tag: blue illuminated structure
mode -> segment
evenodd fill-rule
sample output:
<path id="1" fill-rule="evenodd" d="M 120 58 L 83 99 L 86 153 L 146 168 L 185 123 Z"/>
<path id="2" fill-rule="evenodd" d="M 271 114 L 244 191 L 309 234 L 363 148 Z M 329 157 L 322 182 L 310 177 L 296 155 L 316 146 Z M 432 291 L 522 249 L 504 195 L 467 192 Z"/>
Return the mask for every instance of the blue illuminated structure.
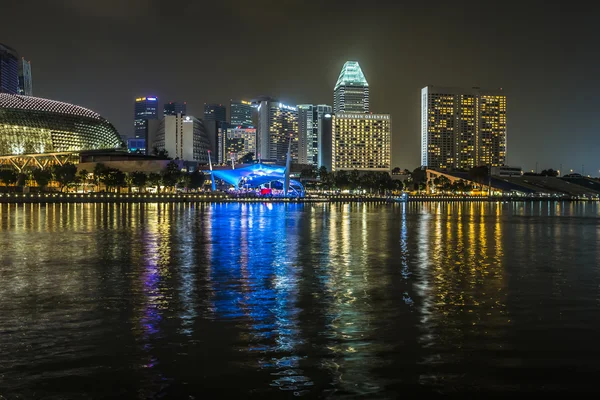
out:
<path id="1" fill-rule="evenodd" d="M 304 197 L 304 186 L 298 181 L 289 179 L 286 166 L 269 165 L 258 163 L 237 169 L 217 170 L 212 170 L 213 176 L 224 181 L 232 186 L 236 189 L 261 189 L 265 188 L 272 189 L 280 189 L 284 196 L 293 197 Z M 285 191 L 285 181 L 289 182 L 288 189 Z"/>

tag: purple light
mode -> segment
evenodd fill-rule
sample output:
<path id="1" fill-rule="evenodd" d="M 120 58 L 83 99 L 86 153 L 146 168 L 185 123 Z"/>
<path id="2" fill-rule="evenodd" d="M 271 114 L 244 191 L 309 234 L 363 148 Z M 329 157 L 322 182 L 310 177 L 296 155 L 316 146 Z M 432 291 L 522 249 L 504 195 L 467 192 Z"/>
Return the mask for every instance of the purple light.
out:
<path id="1" fill-rule="evenodd" d="M 147 100 L 150 101 L 155 101 L 158 99 L 155 97 L 147 97 Z"/>

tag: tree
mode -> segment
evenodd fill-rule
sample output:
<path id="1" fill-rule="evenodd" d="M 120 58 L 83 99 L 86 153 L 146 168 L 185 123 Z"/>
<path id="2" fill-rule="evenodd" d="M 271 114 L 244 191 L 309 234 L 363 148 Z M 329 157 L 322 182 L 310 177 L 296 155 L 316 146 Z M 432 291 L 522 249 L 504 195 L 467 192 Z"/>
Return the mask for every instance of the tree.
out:
<path id="1" fill-rule="evenodd" d="M 174 189 L 175 185 L 179 182 L 181 176 L 181 172 L 178 164 L 173 161 L 170 161 L 162 172 L 162 182 L 164 186 Z"/>
<path id="2" fill-rule="evenodd" d="M 316 177 L 317 173 L 317 172 L 314 168 L 310 167 L 309 168 L 305 168 L 301 171 L 300 175 L 300 179 L 306 180 L 307 179 L 313 179 Z"/>
<path id="3" fill-rule="evenodd" d="M 105 178 L 108 169 L 105 165 L 101 163 L 97 163 L 94 168 L 93 173 L 93 177 L 94 183 L 96 186 L 96 190 L 99 191 L 99 185 Z"/>
<path id="4" fill-rule="evenodd" d="M 401 174 L 401 170 L 402 171 L 400 167 L 396 167 L 392 169 L 392 175 L 397 175 Z"/>
<path id="5" fill-rule="evenodd" d="M 86 189 L 88 181 L 89 173 L 87 170 L 83 169 L 83 170 L 78 171 L 77 175 L 77 179 L 83 186 L 83 190 L 85 193 Z"/>
<path id="6" fill-rule="evenodd" d="M 545 176 L 553 177 L 557 177 L 558 176 L 558 172 L 552 169 L 548 169 L 546 170 L 542 170 L 540 175 Z"/>
<path id="7" fill-rule="evenodd" d="M 348 172 L 344 170 L 341 170 L 335 173 L 335 185 L 337 188 L 345 190 L 348 189 L 350 183 L 349 178 Z"/>
<path id="8" fill-rule="evenodd" d="M 377 175 L 377 187 L 378 193 L 383 192 L 384 194 L 388 191 L 392 190 L 394 187 L 393 179 L 391 177 L 389 173 L 385 172 L 379 172 Z"/>
<path id="9" fill-rule="evenodd" d="M 133 178 L 131 173 L 127 173 L 129 174 L 125 174 L 125 185 L 126 185 L 128 189 L 128 193 L 130 193 L 132 192 L 133 182 Z"/>
<path id="10" fill-rule="evenodd" d="M 0 180 L 7 188 L 9 185 L 13 185 L 17 182 L 18 176 L 17 178 L 17 174 L 14 170 L 10 169 L 2 169 L 4 170 L 0 170 Z"/>
<path id="11" fill-rule="evenodd" d="M 373 190 L 378 188 L 379 182 L 379 178 L 377 173 L 372 171 L 369 171 L 361 175 L 360 182 L 361 187 L 366 188 L 364 189 L 368 189 L 371 194 Z"/>
<path id="12" fill-rule="evenodd" d="M 202 171 L 198 170 L 196 170 L 190 174 L 189 175 L 188 189 L 197 190 L 203 186 L 204 185 L 205 177 Z"/>
<path id="13" fill-rule="evenodd" d="M 405 186 L 403 181 L 399 179 L 395 179 L 394 181 L 393 179 L 393 190 L 396 191 L 400 192 L 404 189 L 404 185 Z"/>
<path id="14" fill-rule="evenodd" d="M 160 188 L 162 181 L 161 175 L 157 173 L 150 173 L 148 176 L 147 182 L 149 185 L 157 188 L 157 192 L 160 193 Z"/>
<path id="15" fill-rule="evenodd" d="M 44 189 L 49 183 L 52 179 L 52 174 L 50 170 L 46 169 L 36 169 L 32 171 L 33 178 L 37 184 L 43 192 Z"/>
<path id="16" fill-rule="evenodd" d="M 148 180 L 148 176 L 143 172 L 137 171 L 135 171 L 130 174 L 129 174 L 131 178 L 131 182 L 133 186 L 138 188 L 138 191 L 143 192 Z"/>
<path id="17" fill-rule="evenodd" d="M 325 166 L 321 166 L 318 171 L 319 179 L 323 188 L 330 188 L 332 183 L 332 179 L 331 179 L 326 167 Z"/>
<path id="18" fill-rule="evenodd" d="M 418 189 L 419 191 L 424 190 L 425 186 L 426 186 L 427 178 L 426 170 L 419 167 L 414 170 L 411 174 L 411 180 L 413 184 L 414 189 Z M 423 186 L 423 189 L 420 189 L 421 186 Z"/>
<path id="19" fill-rule="evenodd" d="M 164 149 L 157 149 L 159 148 L 155 146 L 153 149 L 153 153 L 156 157 L 164 159 L 168 159 L 169 158 L 168 153 L 168 151 Z"/>
<path id="20" fill-rule="evenodd" d="M 360 177 L 360 173 L 358 170 L 354 169 L 349 174 L 349 182 L 352 189 L 356 190 L 360 188 L 360 182 L 361 184 Z"/>
<path id="21" fill-rule="evenodd" d="M 75 165 L 71 163 L 66 163 L 62 165 L 55 165 L 53 169 L 53 175 L 55 182 L 59 183 L 61 192 L 62 192 L 64 188 L 76 183 L 77 179 L 77 169 Z"/>
<path id="22" fill-rule="evenodd" d="M 248 164 L 253 162 L 254 158 L 254 153 L 252 152 L 250 152 L 246 154 L 240 159 L 240 163 L 244 164 Z"/>
<path id="23" fill-rule="evenodd" d="M 107 188 L 107 190 L 109 193 L 114 186 L 120 193 L 120 188 L 126 185 L 126 179 L 125 173 L 116 168 L 107 168 L 104 173 L 102 178 L 102 182 Z"/>

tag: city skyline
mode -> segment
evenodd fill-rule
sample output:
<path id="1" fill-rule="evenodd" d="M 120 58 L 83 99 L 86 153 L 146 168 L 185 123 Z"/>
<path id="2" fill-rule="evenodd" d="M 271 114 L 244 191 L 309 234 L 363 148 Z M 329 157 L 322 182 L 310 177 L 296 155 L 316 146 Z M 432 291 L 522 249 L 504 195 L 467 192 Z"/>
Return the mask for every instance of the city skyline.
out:
<path id="1" fill-rule="evenodd" d="M 420 164 L 420 88 L 430 85 L 503 88 L 509 98 L 508 165 L 522 166 L 524 170 L 554 168 L 581 172 L 597 174 L 600 166 L 596 156 L 600 143 L 594 123 L 596 82 L 588 80 L 597 56 L 588 50 L 594 41 L 596 29 L 586 8 L 564 8 L 539 2 L 530 2 L 521 8 L 465 2 L 458 7 L 437 2 L 431 6 L 383 3 L 371 10 L 350 5 L 340 10 L 340 2 L 319 5 L 320 12 L 315 23 L 316 34 L 331 37 L 321 43 L 304 44 L 295 49 L 300 54 L 316 53 L 311 63 L 299 62 L 301 57 L 281 58 L 267 64 L 257 61 L 268 54 L 258 43 L 247 43 L 246 53 L 252 55 L 253 62 L 246 64 L 242 74 L 235 63 L 217 62 L 212 69 L 198 60 L 180 66 L 167 59 L 150 64 L 139 53 L 150 49 L 150 43 L 135 52 L 128 51 L 143 22 L 130 21 L 138 12 L 149 18 L 143 24 L 162 23 L 172 27 L 180 16 L 168 12 L 156 1 L 143 9 L 134 1 L 129 4 L 111 3 L 106 6 L 91 6 L 65 0 L 53 6 L 37 3 L 29 13 L 34 30 L 24 32 L 10 19 L 0 29 L 2 42 L 16 49 L 35 64 L 36 96 L 66 101 L 97 110 L 116 126 L 120 133 L 131 136 L 131 101 L 150 92 L 162 99 L 187 99 L 190 115 L 201 116 L 203 103 L 228 103 L 231 98 L 253 99 L 265 93 L 287 104 L 332 104 L 331 93 L 340 69 L 346 60 L 358 61 L 375 91 L 370 95 L 371 110 L 392 115 L 394 121 L 392 166 L 414 168 Z M 239 28 L 255 28 L 258 37 L 265 29 L 260 22 L 272 21 L 275 29 L 280 29 L 280 40 L 305 32 L 305 28 L 296 23 L 286 24 L 276 18 L 288 12 L 301 16 L 311 7 L 269 1 L 264 16 L 243 3 L 224 2 L 210 6 L 238 23 Z M 51 15 L 60 13 L 70 16 L 64 25 L 48 32 L 44 41 L 39 41 L 39 30 L 46 26 Z M 216 23 L 211 21 L 200 32 L 183 38 L 174 50 L 187 48 L 202 39 Z M 339 12 L 348 23 L 364 18 L 365 24 L 343 32 L 336 31 L 342 22 L 324 23 Z M 467 35 L 468 21 L 485 21 L 485 29 L 479 29 L 477 38 Z M 23 5 L 9 4 L 6 12 L 17 15 L 22 12 Z M 114 25 L 108 35 L 98 33 L 107 21 Z M 456 15 L 455 24 L 438 24 L 446 20 L 444 15 Z M 189 12 L 200 6 L 189 3 L 184 6 Z M 68 43 L 50 49 L 48 42 Z M 234 51 L 241 51 L 240 44 L 233 44 Z M 80 33 L 76 38 L 70 34 L 75 29 Z M 537 18 L 529 17 L 535 9 Z"/>

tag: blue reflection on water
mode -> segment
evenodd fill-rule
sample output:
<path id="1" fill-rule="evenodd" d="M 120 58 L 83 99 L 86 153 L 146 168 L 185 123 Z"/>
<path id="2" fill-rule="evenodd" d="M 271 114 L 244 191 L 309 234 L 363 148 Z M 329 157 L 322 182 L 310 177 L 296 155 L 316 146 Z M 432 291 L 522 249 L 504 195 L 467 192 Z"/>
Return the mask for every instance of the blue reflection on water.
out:
<path id="1" fill-rule="evenodd" d="M 275 369 L 273 385 L 285 390 L 297 390 L 297 383 L 310 385 L 310 380 L 302 375 L 302 371 L 297 369 L 302 356 L 294 353 L 301 342 L 298 324 L 297 290 L 298 278 L 297 220 L 301 206 L 291 205 L 276 208 L 259 205 L 236 204 L 215 207 L 227 207 L 227 218 L 216 218 L 212 220 L 212 256 L 211 261 L 212 307 L 215 318 L 241 321 L 248 331 L 249 337 L 247 351 L 266 354 L 258 360 L 260 368 Z M 295 233 L 288 236 L 290 231 Z"/>

